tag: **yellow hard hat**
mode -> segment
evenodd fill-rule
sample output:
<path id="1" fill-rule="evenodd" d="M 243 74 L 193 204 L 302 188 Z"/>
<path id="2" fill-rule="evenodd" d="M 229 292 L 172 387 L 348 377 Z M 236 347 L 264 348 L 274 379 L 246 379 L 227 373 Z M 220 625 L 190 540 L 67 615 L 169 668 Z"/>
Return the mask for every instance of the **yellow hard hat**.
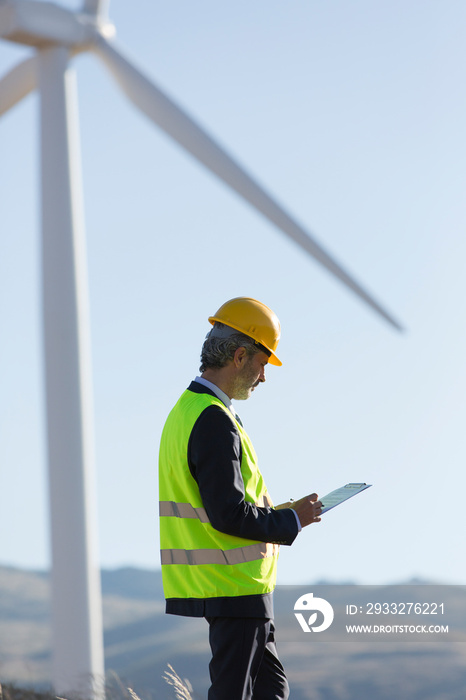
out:
<path id="1" fill-rule="evenodd" d="M 264 347 L 271 354 L 269 360 L 271 364 L 278 366 L 283 365 L 275 354 L 280 337 L 280 324 L 277 316 L 269 307 L 257 300 L 247 297 L 238 297 L 228 301 L 219 308 L 215 315 L 208 318 L 210 323 L 220 322 L 248 336 Z"/>

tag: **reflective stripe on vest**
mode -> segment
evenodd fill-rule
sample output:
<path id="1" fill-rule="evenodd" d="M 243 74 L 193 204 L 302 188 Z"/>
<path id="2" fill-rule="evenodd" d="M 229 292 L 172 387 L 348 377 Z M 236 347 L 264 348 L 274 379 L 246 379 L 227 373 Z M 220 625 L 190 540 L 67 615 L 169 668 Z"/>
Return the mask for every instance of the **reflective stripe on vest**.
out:
<path id="1" fill-rule="evenodd" d="M 165 517 L 191 518 L 198 519 L 204 523 L 209 523 L 210 521 L 204 508 L 200 507 L 195 508 L 189 503 L 176 503 L 173 501 L 159 501 L 159 515 Z"/>
<path id="2" fill-rule="evenodd" d="M 210 523 L 210 521 L 204 507 L 194 507 L 189 503 L 177 503 L 173 501 L 159 501 L 159 515 L 165 517 L 173 517 L 198 519 L 204 523 Z M 267 494 L 260 496 L 256 505 L 261 506 L 272 507 L 272 503 Z"/>
<path id="3" fill-rule="evenodd" d="M 229 550 L 209 549 L 186 550 L 180 549 L 169 549 L 161 550 L 161 565 L 235 565 L 246 562 L 249 562 L 274 556 L 278 551 L 278 545 L 260 542 L 250 545 Z"/>

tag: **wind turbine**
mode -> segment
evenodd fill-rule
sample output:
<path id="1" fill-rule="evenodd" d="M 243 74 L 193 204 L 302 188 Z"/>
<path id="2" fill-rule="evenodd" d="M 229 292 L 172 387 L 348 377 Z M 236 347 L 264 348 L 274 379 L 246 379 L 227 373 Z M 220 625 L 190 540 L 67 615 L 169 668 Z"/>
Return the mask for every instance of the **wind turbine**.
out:
<path id="1" fill-rule="evenodd" d="M 86 0 L 78 13 L 52 3 L 27 0 L 0 0 L 0 38 L 36 48 L 34 55 L 12 69 L 0 82 L 0 114 L 6 112 L 35 88 L 40 92 L 42 235 L 42 287 L 52 549 L 52 607 L 54 663 L 53 680 L 56 693 L 63 694 L 70 690 L 81 690 L 93 696 L 101 694 L 100 682 L 104 673 L 100 590 L 94 537 L 93 453 L 87 287 L 75 83 L 69 60 L 76 54 L 90 50 L 101 59 L 128 98 L 152 121 L 330 272 L 396 329 L 401 330 L 399 323 L 295 220 L 200 126 L 131 63 L 114 43 L 115 28 L 108 20 L 108 2 L 104 0 Z"/>

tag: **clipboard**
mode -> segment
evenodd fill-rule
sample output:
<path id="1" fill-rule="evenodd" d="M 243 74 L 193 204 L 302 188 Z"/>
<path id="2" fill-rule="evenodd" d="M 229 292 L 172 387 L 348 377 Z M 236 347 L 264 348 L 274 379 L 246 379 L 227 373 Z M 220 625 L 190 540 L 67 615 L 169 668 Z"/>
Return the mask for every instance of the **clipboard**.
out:
<path id="1" fill-rule="evenodd" d="M 369 484 L 363 483 L 349 483 L 344 486 L 337 489 L 329 493 L 324 497 L 319 499 L 322 504 L 322 509 L 321 514 L 323 514 L 329 510 L 339 505 L 350 498 L 360 493 L 373 485 Z"/>

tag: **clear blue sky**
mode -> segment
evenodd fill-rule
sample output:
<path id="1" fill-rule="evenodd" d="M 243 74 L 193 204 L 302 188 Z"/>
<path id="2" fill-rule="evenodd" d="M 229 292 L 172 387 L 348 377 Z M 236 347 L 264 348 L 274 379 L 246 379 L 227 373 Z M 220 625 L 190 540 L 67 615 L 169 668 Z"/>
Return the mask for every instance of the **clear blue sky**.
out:
<path id="1" fill-rule="evenodd" d="M 158 2 L 112 0 L 110 11 L 119 43 L 137 64 L 227 147 L 316 237 L 408 327 L 399 335 L 132 108 L 95 57 L 86 54 L 74 60 L 78 82 L 90 290 L 100 559 L 103 566 L 158 566 L 157 455 L 160 433 L 168 410 L 195 374 L 208 317 L 227 299 L 241 294 L 259 298 L 274 309 L 282 322 L 281 368 L 269 368 L 267 383 L 237 407 L 256 448 L 266 481 L 276 503 L 314 491 L 321 495 L 351 480 L 372 483 L 374 487 L 304 531 L 290 550 L 282 547 L 279 582 L 296 584 L 321 578 L 386 584 L 416 576 L 464 585 L 464 495 L 466 491 L 466 275 L 465 3 L 460 1 L 321 2 L 314 0 L 238 2 L 228 6 L 211 0 Z M 34 94 L 0 120 L 0 314 L 2 333 L 0 349 L 0 563 L 45 568 L 49 563 L 39 284 L 38 101 Z M 3 42 L 0 46 L 0 75 L 30 51 Z"/>

